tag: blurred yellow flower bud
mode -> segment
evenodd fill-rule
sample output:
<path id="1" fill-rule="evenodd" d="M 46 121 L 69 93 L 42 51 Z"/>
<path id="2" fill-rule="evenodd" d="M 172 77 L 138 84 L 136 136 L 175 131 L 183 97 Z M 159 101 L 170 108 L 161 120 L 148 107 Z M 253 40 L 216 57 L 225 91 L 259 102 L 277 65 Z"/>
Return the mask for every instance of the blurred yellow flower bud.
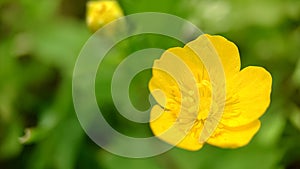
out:
<path id="1" fill-rule="evenodd" d="M 98 30 L 98 29 L 102 27 L 106 24 L 118 18 L 123 16 L 123 14 L 122 10 L 119 5 L 117 1 L 113 0 L 99 0 L 97 1 L 89 1 L 87 4 L 87 10 L 86 21 L 88 26 L 90 30 L 94 32 Z"/>

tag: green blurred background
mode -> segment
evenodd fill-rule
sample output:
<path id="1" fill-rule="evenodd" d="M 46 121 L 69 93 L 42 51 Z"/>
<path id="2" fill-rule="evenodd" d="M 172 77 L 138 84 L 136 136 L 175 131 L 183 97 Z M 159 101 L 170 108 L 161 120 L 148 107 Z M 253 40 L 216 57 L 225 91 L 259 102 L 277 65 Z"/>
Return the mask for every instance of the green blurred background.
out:
<path id="1" fill-rule="evenodd" d="M 191 152 L 176 148 L 156 157 L 141 159 L 132 159 L 115 156 L 103 150 L 90 140 L 83 131 L 76 117 L 72 101 L 72 73 L 76 59 L 82 47 L 91 35 L 85 24 L 86 0 L 14 0 L 0 0 L 0 169 L 80 169 L 84 168 L 97 169 L 141 168 L 146 169 L 261 169 L 300 169 L 300 11 L 300 0 L 219 0 L 215 1 L 207 0 L 151 0 L 119 0 L 125 15 L 139 12 L 152 11 L 170 13 L 191 21 L 206 33 L 222 35 L 236 43 L 241 53 L 242 66 L 255 65 L 262 66 L 271 72 L 273 79 L 272 101 L 268 110 L 262 118 L 262 125 L 261 129 L 248 146 L 237 149 L 221 149 L 207 145 L 199 151 Z M 142 37 L 135 37 L 128 42 L 124 42 L 125 49 L 124 55 L 107 57 L 102 65 L 103 71 L 103 78 L 97 78 L 97 97 L 99 105 L 110 123 L 121 131 L 130 135 L 151 135 L 148 125 L 135 124 L 129 123 L 120 116 L 113 105 L 110 93 L 110 79 L 114 69 L 120 62 L 125 55 L 140 49 L 152 47 L 159 47 L 165 49 L 174 46 L 183 45 L 165 37 L 149 35 Z M 147 84 L 151 74 L 149 70 L 141 73 L 133 80 L 130 91 L 130 95 L 134 105 L 140 109 L 149 109 Z"/>

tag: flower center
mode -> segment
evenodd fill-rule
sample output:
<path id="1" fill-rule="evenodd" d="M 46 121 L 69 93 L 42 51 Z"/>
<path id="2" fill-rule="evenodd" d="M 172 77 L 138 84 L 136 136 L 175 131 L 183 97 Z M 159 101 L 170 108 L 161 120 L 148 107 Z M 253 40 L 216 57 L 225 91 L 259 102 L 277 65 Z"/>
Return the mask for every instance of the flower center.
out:
<path id="1" fill-rule="evenodd" d="M 192 127 L 190 131 L 193 137 L 197 138 L 200 142 L 204 142 L 203 140 L 201 141 L 201 139 L 206 138 L 206 137 L 211 135 L 215 129 L 215 128 L 219 123 L 219 119 L 217 118 L 218 108 L 218 104 L 214 101 L 212 99 L 212 86 L 210 82 L 206 80 L 202 80 L 201 82 L 197 84 L 199 92 L 199 110 L 197 114 L 197 118 L 196 118 Z M 206 123 L 206 120 L 209 124 L 208 125 L 204 123 Z M 193 119 L 193 116 L 189 117 Z M 204 138 L 200 138 L 200 135 L 202 137 Z M 213 116 L 216 115 L 216 117 Z"/>
<path id="2" fill-rule="evenodd" d="M 211 89 L 212 91 L 211 83 L 207 80 L 202 80 L 201 82 L 197 84 L 197 85 L 199 92 L 200 101 L 199 102 L 200 106 L 199 107 L 199 111 L 197 116 L 197 120 L 204 122 L 206 119 L 210 111 L 211 103 Z"/>

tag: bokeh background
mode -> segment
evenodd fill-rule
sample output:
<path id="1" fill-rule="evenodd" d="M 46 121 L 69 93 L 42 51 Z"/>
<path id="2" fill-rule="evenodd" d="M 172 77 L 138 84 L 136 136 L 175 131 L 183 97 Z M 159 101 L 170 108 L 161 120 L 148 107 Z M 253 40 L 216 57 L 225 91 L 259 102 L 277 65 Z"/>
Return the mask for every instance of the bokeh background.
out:
<path id="1" fill-rule="evenodd" d="M 72 100 L 72 73 L 77 56 L 84 44 L 92 34 L 88 29 L 85 23 L 86 1 L 82 0 L 0 0 L 0 169 L 80 169 L 84 168 L 95 169 L 143 168 L 148 169 L 254 169 L 300 169 L 300 6 L 300 0 L 218 0 L 214 1 L 208 0 L 150 0 L 119 0 L 125 15 L 141 12 L 150 11 L 169 13 L 185 18 L 195 24 L 205 33 L 222 35 L 234 42 L 239 48 L 241 54 L 242 66 L 255 65 L 265 67 L 273 75 L 272 101 L 268 110 L 262 118 L 262 125 L 261 129 L 248 146 L 237 149 L 222 149 L 207 145 L 199 151 L 193 152 L 175 148 L 159 156 L 143 159 L 132 159 L 116 156 L 101 149 L 86 136 L 79 123 L 74 110 Z M 166 49 L 170 47 L 184 45 L 169 38 L 156 35 L 136 36 L 124 42 L 119 47 L 124 49 L 124 53 L 117 55 L 112 51 L 102 64 L 96 84 L 96 90 L 99 106 L 112 126 L 127 135 L 144 137 L 152 135 L 147 124 L 136 124 L 129 122 L 118 114 L 113 104 L 110 93 L 111 76 L 115 68 L 126 55 L 143 48 L 156 47 Z M 151 75 L 151 70 L 140 72 L 133 81 L 130 90 L 131 100 L 138 109 L 145 110 L 149 108 L 147 84 Z"/>

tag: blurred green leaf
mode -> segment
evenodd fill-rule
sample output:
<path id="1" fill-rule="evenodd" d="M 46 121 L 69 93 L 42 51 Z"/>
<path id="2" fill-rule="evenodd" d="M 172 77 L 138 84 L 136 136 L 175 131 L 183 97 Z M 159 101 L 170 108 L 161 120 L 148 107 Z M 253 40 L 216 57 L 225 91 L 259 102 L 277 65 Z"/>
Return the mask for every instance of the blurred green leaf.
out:
<path id="1" fill-rule="evenodd" d="M 134 169 L 141 169 L 139 168 L 148 169 L 159 169 L 163 168 L 163 167 L 159 165 L 155 159 L 156 158 L 138 159 L 131 159 L 114 155 L 104 151 L 100 151 L 102 152 L 99 152 L 99 161 L 104 168 L 109 169 L 119 169 L 120 167 L 124 167 Z"/>
<path id="2" fill-rule="evenodd" d="M 0 151 L 0 160 L 3 159 L 8 159 L 16 156 L 20 152 L 22 148 L 20 143 L 19 141 L 19 137 L 22 132 L 22 130 L 19 121 L 15 121 L 15 122 L 8 126 L 7 127 L 5 133 L 6 134 L 1 137 L 5 137 L 1 140 Z M 2 132 L 1 134 L 3 134 Z"/>
<path id="3" fill-rule="evenodd" d="M 290 114 L 289 118 L 292 124 L 299 130 L 300 130 L 300 111 L 299 107 L 295 106 L 293 106 L 293 107 Z"/>

